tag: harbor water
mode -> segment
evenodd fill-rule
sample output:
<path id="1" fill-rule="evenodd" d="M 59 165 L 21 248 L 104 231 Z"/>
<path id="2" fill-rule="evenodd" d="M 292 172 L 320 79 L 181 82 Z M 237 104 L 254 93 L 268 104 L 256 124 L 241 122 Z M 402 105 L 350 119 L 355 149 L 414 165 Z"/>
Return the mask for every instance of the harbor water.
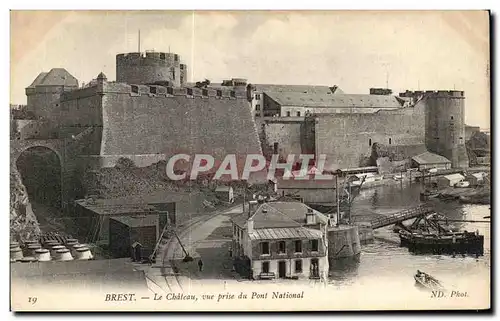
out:
<path id="1" fill-rule="evenodd" d="M 484 255 L 479 257 L 440 255 L 418 255 L 410 253 L 406 247 L 400 247 L 400 241 L 397 233 L 393 232 L 393 225 L 385 227 L 374 231 L 374 241 L 362 246 L 362 252 L 358 262 L 348 262 L 329 271 L 329 284 L 333 286 L 344 287 L 348 285 L 356 286 L 372 282 L 376 283 L 384 280 L 400 285 L 402 289 L 411 289 L 415 283 L 413 276 L 417 270 L 426 272 L 441 280 L 446 285 L 459 288 L 461 284 L 485 284 L 485 288 L 489 288 L 490 274 L 490 223 L 476 223 L 456 222 L 449 225 L 473 232 L 477 231 L 485 237 Z M 351 215 L 366 220 L 382 215 L 389 215 L 408 208 L 422 204 L 419 193 L 422 189 L 419 183 L 406 183 L 402 185 L 396 184 L 389 186 L 380 186 L 375 188 L 363 190 L 354 202 Z M 490 209 L 490 205 L 481 205 L 461 204 L 456 201 L 445 202 L 434 199 L 425 203 L 432 205 L 437 212 L 446 216 L 450 219 L 463 220 L 489 221 Z M 406 224 L 411 223 L 410 219 Z"/>

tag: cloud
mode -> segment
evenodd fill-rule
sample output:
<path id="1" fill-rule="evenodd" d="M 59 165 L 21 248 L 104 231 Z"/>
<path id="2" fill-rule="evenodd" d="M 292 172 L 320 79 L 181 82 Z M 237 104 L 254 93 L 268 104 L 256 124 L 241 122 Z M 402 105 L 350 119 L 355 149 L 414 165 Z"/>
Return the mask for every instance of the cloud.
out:
<path id="1" fill-rule="evenodd" d="M 467 122 L 484 126 L 489 123 L 488 80 L 486 76 L 487 55 L 483 54 L 487 39 L 488 25 L 479 14 L 422 12 L 243 12 L 197 12 L 194 21 L 194 46 L 192 12 L 73 12 L 49 29 L 36 35 L 41 41 L 26 42 L 26 37 L 13 38 L 14 45 L 21 49 L 23 41 L 27 43 L 24 56 L 12 62 L 12 102 L 25 102 L 24 88 L 42 71 L 47 71 L 54 67 L 64 67 L 81 81 L 89 81 L 103 70 L 110 80 L 115 78 L 115 54 L 137 50 L 137 31 L 141 28 L 141 48 L 177 52 L 188 66 L 188 75 L 195 76 L 190 81 L 207 78 L 214 81 L 235 77 L 244 77 L 255 83 L 313 84 L 338 85 L 347 93 L 367 93 L 370 87 L 384 86 L 389 75 L 389 86 L 396 91 L 408 89 L 461 89 L 466 92 L 467 100 L 466 116 Z M 22 23 L 13 23 L 14 34 L 20 35 L 26 26 Z M 40 25 L 47 17 L 38 15 L 32 19 L 32 26 Z"/>

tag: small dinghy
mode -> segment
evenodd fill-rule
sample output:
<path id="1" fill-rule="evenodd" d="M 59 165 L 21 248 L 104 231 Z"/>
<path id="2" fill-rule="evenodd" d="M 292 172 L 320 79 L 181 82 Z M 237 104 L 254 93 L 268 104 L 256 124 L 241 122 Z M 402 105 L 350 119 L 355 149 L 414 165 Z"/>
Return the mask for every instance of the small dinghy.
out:
<path id="1" fill-rule="evenodd" d="M 417 270 L 417 272 L 414 276 L 414 278 L 416 282 L 416 286 L 423 289 L 431 291 L 442 290 L 444 290 L 444 286 L 441 284 L 442 283 L 430 275 L 426 273 L 419 270 Z"/>

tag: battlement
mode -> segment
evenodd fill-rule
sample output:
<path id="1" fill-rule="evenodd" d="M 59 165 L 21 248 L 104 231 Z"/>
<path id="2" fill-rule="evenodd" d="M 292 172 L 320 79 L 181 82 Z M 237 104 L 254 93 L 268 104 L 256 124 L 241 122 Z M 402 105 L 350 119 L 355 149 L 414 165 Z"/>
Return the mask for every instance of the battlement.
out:
<path id="1" fill-rule="evenodd" d="M 464 91 L 450 90 L 437 90 L 415 91 L 411 91 L 407 90 L 407 91 L 400 93 L 399 94 L 400 97 L 416 97 L 421 96 L 425 94 L 428 97 L 432 96 L 433 97 L 440 98 L 444 98 L 448 97 L 453 98 L 465 98 Z"/>
<path id="2" fill-rule="evenodd" d="M 152 52 L 148 51 L 147 52 L 143 52 L 121 53 L 116 55 L 116 60 L 117 64 L 124 64 L 139 65 L 137 64 L 146 65 L 158 65 L 180 67 L 180 55 L 174 53 L 156 52 Z"/>
<path id="3" fill-rule="evenodd" d="M 147 95 L 151 97 L 165 97 L 184 96 L 188 98 L 217 99 L 246 99 L 246 92 L 236 90 L 220 88 L 210 88 L 184 87 L 180 88 L 178 87 L 164 86 L 155 84 L 147 85 L 137 84 L 115 83 L 111 82 L 106 84 L 103 92 L 126 94 L 128 94 L 132 97 Z"/>

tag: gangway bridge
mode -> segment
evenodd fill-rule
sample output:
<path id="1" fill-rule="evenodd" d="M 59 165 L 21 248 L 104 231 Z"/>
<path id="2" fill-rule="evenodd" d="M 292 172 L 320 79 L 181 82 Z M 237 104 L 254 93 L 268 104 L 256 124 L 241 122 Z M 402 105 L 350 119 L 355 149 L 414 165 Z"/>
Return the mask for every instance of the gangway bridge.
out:
<path id="1" fill-rule="evenodd" d="M 416 207 L 407 209 L 405 210 L 391 215 L 378 218 L 371 221 L 371 225 L 372 229 L 376 229 L 395 224 L 400 223 L 409 219 L 414 218 L 421 216 L 424 216 L 435 213 L 435 210 L 431 207 L 427 205 L 421 205 Z"/>

